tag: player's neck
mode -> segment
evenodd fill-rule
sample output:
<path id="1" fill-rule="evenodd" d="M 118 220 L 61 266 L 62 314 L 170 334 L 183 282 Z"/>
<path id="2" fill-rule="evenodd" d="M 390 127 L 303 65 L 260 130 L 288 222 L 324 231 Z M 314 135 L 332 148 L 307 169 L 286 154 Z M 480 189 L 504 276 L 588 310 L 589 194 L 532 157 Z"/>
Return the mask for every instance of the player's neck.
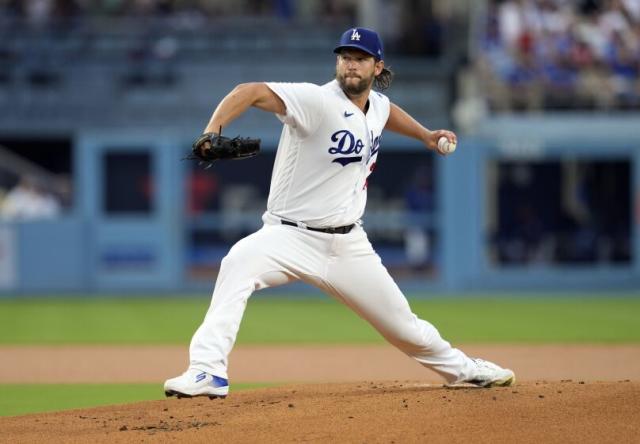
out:
<path id="1" fill-rule="evenodd" d="M 345 91 L 345 95 L 364 113 L 366 114 L 369 104 L 368 100 L 371 89 L 370 88 L 358 95 L 354 95 L 350 94 Z"/>

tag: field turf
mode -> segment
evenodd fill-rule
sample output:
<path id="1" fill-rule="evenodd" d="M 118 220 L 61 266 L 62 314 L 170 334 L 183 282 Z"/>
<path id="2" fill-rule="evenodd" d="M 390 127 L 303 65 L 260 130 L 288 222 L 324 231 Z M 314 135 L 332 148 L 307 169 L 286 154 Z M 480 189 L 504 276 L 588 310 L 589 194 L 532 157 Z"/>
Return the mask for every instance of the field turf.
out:
<path id="1" fill-rule="evenodd" d="M 560 294 L 541 297 L 496 298 L 470 297 L 410 299 L 410 304 L 417 315 L 433 323 L 447 339 L 457 343 L 627 343 L 640 341 L 640 325 L 637 321 L 640 310 L 640 297 L 564 297 Z M 177 297 L 167 298 L 30 298 L 0 300 L 0 344 L 187 344 L 206 312 L 210 300 L 202 298 Z M 274 298 L 257 296 L 249 302 L 238 338 L 238 344 L 349 344 L 382 343 L 381 336 L 344 306 L 329 299 L 301 297 Z"/>
<path id="2" fill-rule="evenodd" d="M 143 401 L 165 399 L 161 384 L 0 384 L 0 416 L 12 416 L 30 413 L 53 411 L 127 403 Z M 267 384 L 234 384 L 233 389 L 235 391 L 269 386 Z"/>
<path id="3" fill-rule="evenodd" d="M 546 293 L 544 297 L 470 297 L 410 298 L 410 304 L 417 315 L 435 324 L 446 339 L 456 343 L 640 343 L 640 327 L 637 321 L 640 310 L 640 295 L 609 296 L 591 294 L 587 297 Z M 157 297 L 113 297 L 38 298 L 27 297 L 0 299 L 0 345 L 127 344 L 182 344 L 187 346 L 192 334 L 203 319 L 209 304 L 209 299 L 190 296 Z M 366 323 L 345 307 L 327 298 L 257 296 L 249 303 L 240 331 L 237 344 L 367 344 L 384 342 L 379 335 Z M 156 399 L 162 398 L 161 388 L 156 384 L 0 384 L 0 416 Z"/>

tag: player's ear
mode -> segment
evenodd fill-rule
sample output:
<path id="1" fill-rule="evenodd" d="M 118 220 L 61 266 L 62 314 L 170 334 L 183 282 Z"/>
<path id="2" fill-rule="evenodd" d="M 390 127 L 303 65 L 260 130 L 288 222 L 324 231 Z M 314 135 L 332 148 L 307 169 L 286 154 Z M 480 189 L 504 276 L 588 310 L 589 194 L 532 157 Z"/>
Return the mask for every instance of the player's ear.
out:
<path id="1" fill-rule="evenodd" d="M 380 75 L 384 68 L 384 61 L 382 60 L 380 60 L 375 63 L 374 75 L 376 76 Z"/>

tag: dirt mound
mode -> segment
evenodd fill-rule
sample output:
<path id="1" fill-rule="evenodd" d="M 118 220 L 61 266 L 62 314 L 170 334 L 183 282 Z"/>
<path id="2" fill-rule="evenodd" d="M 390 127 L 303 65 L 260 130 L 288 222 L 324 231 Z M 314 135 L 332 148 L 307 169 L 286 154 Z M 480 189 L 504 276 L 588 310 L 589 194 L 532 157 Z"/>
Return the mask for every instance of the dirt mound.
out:
<path id="1" fill-rule="evenodd" d="M 133 442 L 257 442 L 264 443 L 303 442 L 356 442 L 379 443 L 436 442 L 556 442 L 603 443 L 636 442 L 640 429 L 640 383 L 636 381 L 604 382 L 566 381 L 559 382 L 529 382 L 508 388 L 480 389 L 475 388 L 449 389 L 436 385 L 405 381 L 290 386 L 233 393 L 226 399 L 175 399 L 17 417 L 0 418 L 0 442 L 94 443 Z"/>
<path id="2" fill-rule="evenodd" d="M 390 345 L 305 345 L 256 346 L 238 345 L 230 355 L 229 376 L 233 384 L 249 382 L 305 383 L 354 382 L 365 380 L 419 380 L 436 383 L 442 381 L 441 377 L 425 368 Z M 164 380 L 182 373 L 189 360 L 187 346 L 95 345 L 71 345 L 67 346 L 0 346 L 0 383 L 125 383 L 146 382 L 161 385 Z M 520 381 L 576 379 L 599 381 L 637 380 L 640 375 L 640 344 L 612 345 L 608 344 L 500 345 L 482 345 L 474 344 L 461 347 L 470 356 L 482 357 L 514 370 Z"/>

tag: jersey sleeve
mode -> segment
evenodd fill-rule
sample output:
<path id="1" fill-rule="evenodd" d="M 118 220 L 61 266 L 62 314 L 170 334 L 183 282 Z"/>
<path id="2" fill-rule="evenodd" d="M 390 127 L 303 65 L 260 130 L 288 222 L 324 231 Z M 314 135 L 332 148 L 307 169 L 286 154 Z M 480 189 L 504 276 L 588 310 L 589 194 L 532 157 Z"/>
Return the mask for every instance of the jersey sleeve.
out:
<path id="1" fill-rule="evenodd" d="M 276 115 L 283 123 L 293 128 L 303 136 L 307 136 L 315 132 L 323 119 L 324 95 L 321 88 L 317 85 L 309 83 L 283 83 L 269 82 L 265 84 L 284 102 L 286 109 L 286 115 Z"/>

